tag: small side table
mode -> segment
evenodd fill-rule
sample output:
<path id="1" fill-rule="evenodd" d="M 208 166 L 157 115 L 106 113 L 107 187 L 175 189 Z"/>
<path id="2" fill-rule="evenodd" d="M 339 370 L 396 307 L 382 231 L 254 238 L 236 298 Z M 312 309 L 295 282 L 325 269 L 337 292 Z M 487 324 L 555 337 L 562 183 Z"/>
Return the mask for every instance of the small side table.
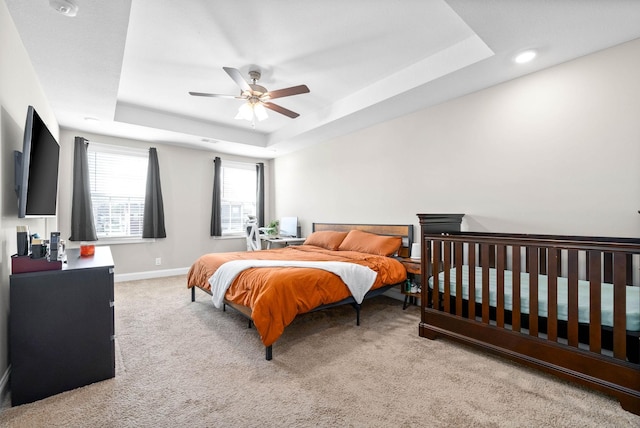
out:
<path id="1" fill-rule="evenodd" d="M 421 275 L 421 260 L 417 259 L 402 257 L 398 257 L 397 260 L 401 262 L 406 269 L 408 278 L 415 282 L 415 276 Z M 403 310 L 407 308 L 411 304 L 417 305 L 417 300 L 421 297 L 421 293 L 413 293 L 405 289 L 404 284 L 402 284 L 401 288 L 401 292 L 405 297 L 403 306 Z"/>

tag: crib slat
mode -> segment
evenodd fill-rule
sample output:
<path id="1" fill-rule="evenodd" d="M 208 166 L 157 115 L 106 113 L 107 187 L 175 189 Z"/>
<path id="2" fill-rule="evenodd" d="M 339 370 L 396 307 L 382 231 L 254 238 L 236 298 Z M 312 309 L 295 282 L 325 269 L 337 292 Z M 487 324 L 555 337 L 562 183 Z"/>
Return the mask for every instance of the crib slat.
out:
<path id="1" fill-rule="evenodd" d="M 613 283 L 614 269 L 614 257 L 613 253 L 604 253 L 604 282 Z M 632 254 L 626 254 L 626 274 L 627 278 L 632 278 L 633 272 Z"/>
<path id="2" fill-rule="evenodd" d="M 591 352 L 601 353 L 601 265 L 601 251 L 592 250 L 588 252 L 588 261 L 590 288 L 590 308 L 589 331 L 589 347 Z"/>
<path id="3" fill-rule="evenodd" d="M 614 307 L 613 348 L 615 358 L 626 360 L 626 272 L 626 264 L 627 259 L 625 253 L 615 252 L 613 258 Z"/>
<path id="4" fill-rule="evenodd" d="M 432 305 L 432 309 L 440 310 L 439 295 L 439 278 L 440 250 L 442 241 L 434 240 L 432 243 L 432 268 L 433 282 Z"/>
<path id="5" fill-rule="evenodd" d="M 472 242 L 468 244 L 468 270 L 469 276 L 468 280 L 469 286 L 468 295 L 468 305 L 469 319 L 475 320 L 476 314 L 476 308 L 475 303 L 476 299 L 475 294 L 475 288 L 476 278 L 475 274 L 476 258 L 476 244 Z"/>
<path id="6" fill-rule="evenodd" d="M 513 273 L 512 278 L 512 330 L 518 332 L 521 330 L 521 277 L 521 247 L 516 245 L 512 246 L 512 269 Z"/>
<path id="7" fill-rule="evenodd" d="M 497 280 L 496 325 L 502 329 L 504 326 L 504 302 L 505 298 L 504 287 L 505 283 L 504 276 L 506 253 L 506 249 L 504 245 L 499 245 L 497 248 L 497 263 L 496 268 Z"/>
<path id="8" fill-rule="evenodd" d="M 489 325 L 490 319 L 490 300 L 489 291 L 489 267 L 486 262 L 482 264 L 482 322 Z M 489 260 L 489 245 L 482 243 L 480 247 L 481 256 L 483 260 Z"/>
<path id="9" fill-rule="evenodd" d="M 454 245 L 454 264 L 456 268 L 456 315 L 461 316 L 463 312 L 462 310 L 463 306 L 462 277 L 463 253 L 463 242 L 456 242 Z"/>
<path id="10" fill-rule="evenodd" d="M 538 248 L 534 247 L 529 247 L 528 261 L 529 267 L 529 332 L 530 336 L 538 336 L 539 329 L 538 328 L 538 270 L 539 266 L 538 261 Z"/>
<path id="11" fill-rule="evenodd" d="M 570 249 L 568 252 L 568 304 L 568 320 L 567 324 L 568 334 L 567 338 L 569 346 L 578 347 L 578 251 L 574 249 Z"/>
<path id="12" fill-rule="evenodd" d="M 547 329 L 548 340 L 555 342 L 557 341 L 558 323 L 557 296 L 557 288 L 558 266 L 557 262 L 558 256 L 558 250 L 555 248 L 549 248 L 548 255 L 548 294 L 547 298 L 548 306 Z"/>
<path id="13" fill-rule="evenodd" d="M 451 297 L 450 288 L 450 283 L 451 261 L 451 241 L 444 241 L 444 274 L 445 278 L 444 287 L 444 294 L 443 299 L 444 311 L 451 314 L 450 301 L 450 295 Z"/>

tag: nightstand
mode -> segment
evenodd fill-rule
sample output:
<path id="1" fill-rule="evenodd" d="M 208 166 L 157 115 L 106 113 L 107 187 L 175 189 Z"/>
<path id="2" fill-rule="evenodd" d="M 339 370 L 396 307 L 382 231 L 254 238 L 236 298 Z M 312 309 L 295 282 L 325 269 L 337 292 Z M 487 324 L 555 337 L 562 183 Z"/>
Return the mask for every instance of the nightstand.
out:
<path id="1" fill-rule="evenodd" d="M 421 275 L 421 260 L 404 257 L 397 257 L 397 260 L 401 262 L 405 268 L 407 272 L 407 277 L 412 281 L 410 282 L 419 284 L 415 277 Z M 401 286 L 401 292 L 405 297 L 403 306 L 403 310 L 407 308 L 411 304 L 417 304 L 417 300 L 421 297 L 421 293 L 411 293 L 405 289 L 405 285 L 404 282 Z"/>

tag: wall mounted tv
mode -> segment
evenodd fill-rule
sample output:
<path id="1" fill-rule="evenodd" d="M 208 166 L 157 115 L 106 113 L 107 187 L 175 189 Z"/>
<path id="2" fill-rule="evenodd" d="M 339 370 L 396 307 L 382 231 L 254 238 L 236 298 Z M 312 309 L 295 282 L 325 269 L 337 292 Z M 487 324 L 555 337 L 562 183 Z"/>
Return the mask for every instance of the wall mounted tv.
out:
<path id="1" fill-rule="evenodd" d="M 30 105 L 28 108 L 25 126 L 22 152 L 14 151 L 15 167 L 15 188 L 18 199 L 18 217 L 50 217 L 56 215 L 59 157 L 59 145 L 34 108 Z"/>

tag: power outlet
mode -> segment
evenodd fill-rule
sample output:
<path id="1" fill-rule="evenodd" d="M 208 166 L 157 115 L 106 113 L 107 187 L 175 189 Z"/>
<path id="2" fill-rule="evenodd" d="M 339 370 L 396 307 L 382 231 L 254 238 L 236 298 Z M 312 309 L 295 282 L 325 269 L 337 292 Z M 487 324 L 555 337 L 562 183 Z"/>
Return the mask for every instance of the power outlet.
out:
<path id="1" fill-rule="evenodd" d="M 161 265 L 161 258 L 159 257 L 155 259 L 155 265 Z"/>

